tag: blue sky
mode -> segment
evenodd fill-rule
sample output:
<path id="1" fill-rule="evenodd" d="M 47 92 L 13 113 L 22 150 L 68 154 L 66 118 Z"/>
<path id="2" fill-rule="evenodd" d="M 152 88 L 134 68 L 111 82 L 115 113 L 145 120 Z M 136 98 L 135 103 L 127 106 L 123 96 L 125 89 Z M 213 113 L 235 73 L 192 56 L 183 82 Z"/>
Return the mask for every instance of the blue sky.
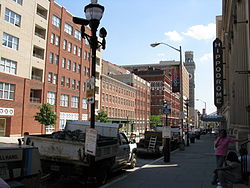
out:
<path id="1" fill-rule="evenodd" d="M 161 60 L 179 60 L 179 52 L 176 51 L 163 45 L 155 48 L 149 47 L 152 42 L 165 42 L 177 48 L 181 45 L 183 50 L 183 60 L 184 58 L 184 51 L 194 51 L 194 60 L 196 64 L 195 79 L 196 83 L 195 94 L 196 98 L 203 100 L 205 102 L 196 101 L 196 108 L 201 111 L 204 107 L 206 103 L 208 113 L 216 111 L 213 100 L 213 72 L 212 49 L 212 43 L 215 38 L 215 20 L 217 15 L 221 15 L 221 0 L 136 0 L 100 0 L 97 2 L 105 7 L 105 11 L 99 28 L 104 26 L 108 32 L 106 49 L 103 53 L 103 58 L 115 64 L 121 65 L 134 64 L 146 64 L 157 63 Z M 59 4 L 63 6 L 72 14 L 79 17 L 84 17 L 83 10 L 84 6 L 90 3 L 90 0 L 56 0 Z"/>

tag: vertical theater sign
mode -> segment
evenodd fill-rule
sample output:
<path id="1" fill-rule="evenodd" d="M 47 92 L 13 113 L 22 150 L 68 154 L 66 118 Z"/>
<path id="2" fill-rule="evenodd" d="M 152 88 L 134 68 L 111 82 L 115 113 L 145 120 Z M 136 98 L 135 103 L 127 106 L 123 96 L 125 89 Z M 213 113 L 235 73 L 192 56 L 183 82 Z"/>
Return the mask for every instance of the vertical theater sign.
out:
<path id="1" fill-rule="evenodd" d="M 214 73 L 214 103 L 217 108 L 221 108 L 223 105 L 223 67 L 223 52 L 222 43 L 220 39 L 216 38 L 213 43 L 213 47 Z"/>

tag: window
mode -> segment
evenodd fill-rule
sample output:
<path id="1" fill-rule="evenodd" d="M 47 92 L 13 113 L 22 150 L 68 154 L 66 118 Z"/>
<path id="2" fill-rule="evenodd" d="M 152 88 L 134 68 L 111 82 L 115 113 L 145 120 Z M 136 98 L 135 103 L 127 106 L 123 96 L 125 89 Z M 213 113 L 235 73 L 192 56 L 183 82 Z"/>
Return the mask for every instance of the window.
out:
<path id="1" fill-rule="evenodd" d="M 65 76 L 62 76 L 61 79 L 61 86 L 65 86 Z"/>
<path id="2" fill-rule="evenodd" d="M 14 100 L 15 89 L 15 85 L 13 84 L 8 83 L 0 82 L 0 99 L 3 99 Z"/>
<path id="3" fill-rule="evenodd" d="M 68 70 L 71 70 L 71 62 L 72 61 L 68 60 L 67 67 Z"/>
<path id="4" fill-rule="evenodd" d="M 58 36 L 56 36 L 55 41 L 55 45 L 58 46 L 59 46 L 60 41 L 60 37 Z"/>
<path id="5" fill-rule="evenodd" d="M 72 95 L 71 107 L 74 108 L 78 108 L 79 106 L 79 97 L 73 96 Z"/>
<path id="6" fill-rule="evenodd" d="M 75 56 L 77 51 L 77 46 L 75 45 L 74 44 L 73 53 Z"/>
<path id="7" fill-rule="evenodd" d="M 19 26 L 20 28 L 21 20 L 21 16 L 18 14 L 14 12 L 7 8 L 5 10 L 5 20 L 10 23 L 16 25 L 14 26 Z"/>
<path id="8" fill-rule="evenodd" d="M 53 33 L 51 33 L 50 42 L 51 44 L 55 44 L 54 43 L 55 34 Z"/>
<path id="9" fill-rule="evenodd" d="M 88 52 L 84 51 L 84 60 L 87 60 L 87 53 Z"/>
<path id="10" fill-rule="evenodd" d="M 47 102 L 48 104 L 55 105 L 56 103 L 56 93 L 55 92 L 51 92 L 49 91 L 47 95 Z"/>
<path id="11" fill-rule="evenodd" d="M 45 29 L 42 27 L 38 25 L 35 25 L 35 35 L 43 39 L 45 39 L 46 33 L 46 29 Z"/>
<path id="12" fill-rule="evenodd" d="M 72 35 L 72 30 L 73 30 L 72 26 L 68 25 L 70 24 L 65 23 L 64 30 L 64 31 L 70 35 Z"/>
<path id="13" fill-rule="evenodd" d="M 19 39 L 18 38 L 13 36 L 6 33 L 3 33 L 3 37 L 2 44 L 4 46 L 6 46 L 13 49 L 18 50 Z"/>
<path id="14" fill-rule="evenodd" d="M 81 32 L 77 30 L 75 30 L 75 38 L 79 40 L 81 40 Z"/>
<path id="15" fill-rule="evenodd" d="M 66 58 L 62 58 L 62 68 L 65 68 L 66 66 Z"/>
<path id="16" fill-rule="evenodd" d="M 88 105 L 87 104 L 87 99 L 82 99 L 82 107 L 83 109 L 87 109 Z"/>
<path id="17" fill-rule="evenodd" d="M 80 87 L 80 81 L 77 81 L 76 89 L 78 89 L 79 91 Z"/>
<path id="18" fill-rule="evenodd" d="M 8 60 L 10 59 L 1 58 L 0 67 L 0 72 L 10 73 L 11 74 L 16 74 L 17 63 L 16 61 Z"/>
<path id="19" fill-rule="evenodd" d="M 71 52 L 72 46 L 72 45 L 69 41 L 68 43 L 68 52 Z"/>
<path id="20" fill-rule="evenodd" d="M 76 71 L 76 62 L 73 62 L 73 67 L 72 68 L 75 73 Z"/>
<path id="21" fill-rule="evenodd" d="M 68 107 L 69 97 L 68 95 L 62 94 L 61 93 L 60 100 L 60 106 L 67 107 Z"/>
<path id="22" fill-rule="evenodd" d="M 54 64 L 58 65 L 59 61 L 59 56 L 60 55 L 56 54 L 54 56 Z"/>
<path id="23" fill-rule="evenodd" d="M 78 55 L 80 58 L 81 54 L 81 48 L 78 48 Z"/>
<path id="24" fill-rule="evenodd" d="M 48 75 L 48 82 L 51 83 L 52 83 L 52 77 L 53 73 L 51 72 L 49 72 Z"/>
<path id="25" fill-rule="evenodd" d="M 63 49 L 66 50 L 67 42 L 65 39 L 63 42 Z"/>
<path id="26" fill-rule="evenodd" d="M 12 0 L 15 2 L 21 5 L 22 5 L 22 0 Z"/>
<path id="27" fill-rule="evenodd" d="M 70 78 L 67 78 L 66 83 L 66 85 L 69 89 L 70 87 Z"/>
<path id="28" fill-rule="evenodd" d="M 54 55 L 51 51 L 49 57 L 49 61 L 52 65 L 53 62 L 53 59 Z"/>
<path id="29" fill-rule="evenodd" d="M 53 15 L 52 18 L 52 24 L 57 27 L 59 28 L 61 23 L 61 19 Z"/>
<path id="30" fill-rule="evenodd" d="M 86 46 L 90 46 L 89 42 L 85 37 L 85 44 Z"/>
<path id="31" fill-rule="evenodd" d="M 80 73 L 81 71 L 81 65 L 79 63 L 78 66 L 77 72 Z"/>
<path id="32" fill-rule="evenodd" d="M 88 55 L 88 60 L 90 61 L 91 56 L 89 52 Z"/>
<path id="33" fill-rule="evenodd" d="M 58 75 L 56 74 L 54 74 L 53 79 L 53 84 L 57 84 Z"/>
<path id="34" fill-rule="evenodd" d="M 33 56 L 39 58 L 43 60 L 44 58 L 44 49 L 41 48 L 37 46 L 34 46 L 33 49 Z"/>
<path id="35" fill-rule="evenodd" d="M 75 89 L 76 81 L 77 80 L 72 80 L 72 88 Z"/>

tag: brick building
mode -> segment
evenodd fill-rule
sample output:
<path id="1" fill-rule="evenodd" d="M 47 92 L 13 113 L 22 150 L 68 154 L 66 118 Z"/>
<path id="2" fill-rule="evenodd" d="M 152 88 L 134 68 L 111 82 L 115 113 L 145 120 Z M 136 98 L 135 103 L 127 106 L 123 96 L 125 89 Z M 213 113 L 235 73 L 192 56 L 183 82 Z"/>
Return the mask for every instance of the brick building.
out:
<path id="1" fill-rule="evenodd" d="M 45 0 L 27 1 L 17 0 L 13 1 L 3 0 L 0 3 L 1 10 L 0 13 L 0 36 L 2 43 L 0 47 L 0 56 L 1 60 L 0 65 L 0 136 L 10 136 L 21 135 L 23 132 L 28 131 L 35 133 L 40 133 L 42 128 L 39 123 L 35 122 L 33 117 L 37 111 L 37 107 L 41 104 L 43 96 L 42 94 L 44 77 L 46 44 L 49 9 L 49 1 Z"/>

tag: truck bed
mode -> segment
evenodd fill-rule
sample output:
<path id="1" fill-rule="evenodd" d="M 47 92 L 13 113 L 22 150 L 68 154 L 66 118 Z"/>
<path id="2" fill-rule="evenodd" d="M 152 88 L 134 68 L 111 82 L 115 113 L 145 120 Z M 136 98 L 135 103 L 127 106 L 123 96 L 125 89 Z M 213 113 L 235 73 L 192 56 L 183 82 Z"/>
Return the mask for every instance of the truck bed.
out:
<path id="1" fill-rule="evenodd" d="M 86 157 L 84 148 L 85 146 L 85 142 L 81 141 L 61 139 L 56 138 L 52 135 L 27 135 L 26 137 L 25 135 L 26 144 L 27 144 L 38 147 L 41 158 L 43 160 L 59 161 L 62 162 L 62 161 L 70 163 L 76 163 L 82 165 L 87 165 Z M 116 153 L 118 148 L 118 144 L 117 140 L 113 139 L 114 140 L 108 139 L 99 139 L 97 142 L 97 147 L 95 160 L 98 161 L 107 158 L 115 156 Z"/>

